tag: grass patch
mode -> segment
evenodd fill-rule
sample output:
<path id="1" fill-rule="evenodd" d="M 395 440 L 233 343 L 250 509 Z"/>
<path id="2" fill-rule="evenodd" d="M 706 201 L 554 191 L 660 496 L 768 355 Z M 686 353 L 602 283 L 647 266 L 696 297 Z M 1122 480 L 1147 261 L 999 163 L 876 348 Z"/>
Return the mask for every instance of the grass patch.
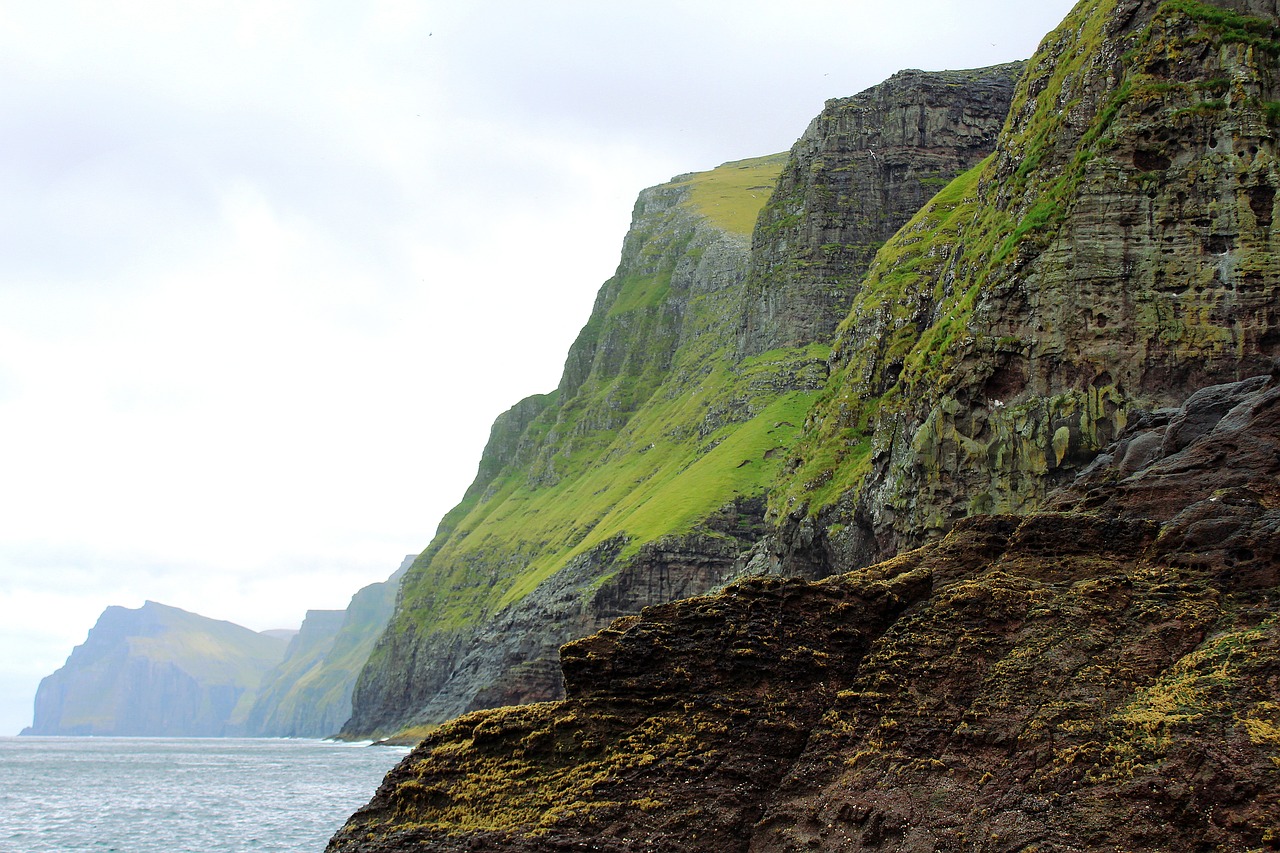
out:
<path id="1" fill-rule="evenodd" d="M 695 209 L 725 231 L 732 233 L 749 236 L 754 228 L 760 211 L 769 200 L 780 173 L 788 158 L 788 154 L 777 154 L 764 157 L 726 163 L 716 169 L 691 176 L 686 182 L 691 188 L 691 200 Z"/>
<path id="2" fill-rule="evenodd" d="M 609 316 L 616 316 L 637 310 L 656 307 L 669 294 L 671 277 L 670 270 L 659 274 L 626 277 L 620 287 L 618 296 L 608 310 Z"/>
<path id="3" fill-rule="evenodd" d="M 1160 9 L 1161 13 L 1177 12 L 1206 27 L 1220 43 L 1241 43 L 1260 49 L 1273 56 L 1280 55 L 1280 27 L 1270 20 L 1242 14 L 1194 0 L 1165 0 Z"/>

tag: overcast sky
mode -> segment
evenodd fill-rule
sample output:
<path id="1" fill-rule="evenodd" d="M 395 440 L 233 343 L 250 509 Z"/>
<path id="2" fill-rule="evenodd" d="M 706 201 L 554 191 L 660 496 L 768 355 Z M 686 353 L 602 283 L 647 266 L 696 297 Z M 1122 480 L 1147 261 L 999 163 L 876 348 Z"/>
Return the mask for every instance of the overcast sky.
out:
<path id="1" fill-rule="evenodd" d="M 146 598 L 259 629 L 297 626 L 307 609 L 344 607 L 358 587 L 387 578 L 405 554 L 420 551 L 473 476 L 492 418 L 522 397 L 552 389 L 599 285 L 612 274 L 637 191 L 679 173 L 788 149 L 828 98 L 854 94 L 902 68 L 970 68 L 1027 57 L 1074 4 L 1069 0 L 787 0 L 646 0 L 362 0 L 0 1 L 0 735 L 28 726 L 38 680 L 60 666 L 107 605 L 140 606 Z"/>

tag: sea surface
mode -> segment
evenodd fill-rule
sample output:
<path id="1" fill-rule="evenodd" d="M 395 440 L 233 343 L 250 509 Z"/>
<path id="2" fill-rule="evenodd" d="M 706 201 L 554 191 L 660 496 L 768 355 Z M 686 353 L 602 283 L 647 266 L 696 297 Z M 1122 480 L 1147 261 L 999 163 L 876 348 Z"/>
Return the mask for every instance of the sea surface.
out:
<path id="1" fill-rule="evenodd" d="M 404 748 L 346 744 L 314 740 L 230 739 L 71 738 L 0 738 L 0 853 L 241 853 L 322 853 L 329 838 L 354 811 L 369 800 L 385 774 L 409 751 Z"/>

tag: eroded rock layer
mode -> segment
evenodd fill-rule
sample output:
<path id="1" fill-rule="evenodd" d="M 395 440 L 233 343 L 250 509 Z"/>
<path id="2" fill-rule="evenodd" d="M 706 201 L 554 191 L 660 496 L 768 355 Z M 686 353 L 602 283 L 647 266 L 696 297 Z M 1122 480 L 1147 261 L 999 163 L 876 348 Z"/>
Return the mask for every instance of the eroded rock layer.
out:
<path id="1" fill-rule="evenodd" d="M 1017 62 L 982 69 L 936 72 L 906 70 L 855 96 L 830 100 L 793 147 L 774 194 L 762 211 L 754 233 L 750 271 L 745 287 L 745 314 L 739 345 L 741 353 L 754 354 L 778 347 L 828 342 L 846 313 L 877 250 L 944 186 L 988 156 L 1007 116 L 1013 90 L 1026 64 Z"/>
<path id="2" fill-rule="evenodd" d="M 1078 512 L 978 517 L 962 522 L 942 541 L 878 565 L 818 582 L 764 578 L 742 582 L 717 595 L 654 607 L 562 649 L 568 700 L 466 715 L 434 732 L 386 780 L 372 801 L 333 840 L 330 851 L 566 850 L 855 851 L 1159 849 L 1166 851 L 1274 849 L 1280 841 L 1280 394 L 1276 380 L 1265 377 L 1222 392 L 1236 403 L 1206 426 L 1200 403 L 1170 413 L 1169 424 L 1201 420 L 1194 437 L 1130 472 L 1114 503 Z M 1206 462 L 1226 446 L 1252 447 L 1258 461 L 1214 479 Z M 1097 502 L 1088 478 L 1059 501 L 1074 510 Z M 1121 459 L 1145 428 L 1126 434 L 1109 456 Z"/>

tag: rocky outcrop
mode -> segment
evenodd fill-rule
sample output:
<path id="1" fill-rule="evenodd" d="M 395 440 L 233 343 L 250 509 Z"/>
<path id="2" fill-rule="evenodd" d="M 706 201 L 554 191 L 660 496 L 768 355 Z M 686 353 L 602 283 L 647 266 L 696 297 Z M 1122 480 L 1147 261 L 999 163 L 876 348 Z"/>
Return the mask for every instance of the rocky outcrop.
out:
<path id="1" fill-rule="evenodd" d="M 818 582 L 775 578 L 746 580 L 717 595 L 652 607 L 562 651 L 567 700 L 466 715 L 434 732 L 400 765 L 330 844 L 331 853 L 413 850 L 553 851 L 564 850 L 850 851 L 1159 849 L 1168 851 L 1273 849 L 1280 841 L 1280 500 L 1277 447 L 1280 385 L 1266 377 L 1213 391 L 1124 435 L 1093 470 L 1055 500 L 1076 511 L 961 520 L 944 540 L 874 566 Z M 1170 444 L 1118 481 L 1111 501 L 1098 487 L 1156 429 Z M 1229 447 L 1255 448 L 1248 465 L 1233 467 L 1209 462 Z"/>
<path id="2" fill-rule="evenodd" d="M 1017 62 L 982 69 L 938 72 L 904 71 L 853 97 L 830 100 L 793 147 L 774 194 L 763 210 L 754 233 L 750 274 L 746 286 L 746 313 L 740 334 L 739 352 L 752 355 L 783 346 L 829 343 L 839 322 L 843 320 L 876 252 L 938 191 L 989 155 L 1008 114 L 1014 88 L 1026 64 Z"/>
<path id="3" fill-rule="evenodd" d="M 775 573 L 737 582 L 710 596 L 653 604 L 561 649 L 564 700 L 467 714 L 433 731 L 332 841 L 330 851 L 795 850 L 1259 850 L 1280 847 L 1280 505 L 1279 268 L 1272 224 L 1275 202 L 1280 9 L 1273 0 L 1081 0 L 1028 65 L 993 154 L 934 195 L 878 252 L 860 282 L 854 272 L 866 233 L 838 220 L 839 204 L 789 210 L 792 195 L 830 201 L 818 143 L 762 215 L 733 344 L 746 366 L 771 359 L 776 343 L 816 355 L 832 310 L 849 304 L 800 430 L 728 457 L 783 459 L 779 479 L 755 484 L 770 509 L 736 545 L 733 573 Z M 627 537 L 588 542 L 607 578 L 621 577 L 640 551 Z M 704 408 L 719 440 L 714 454 L 747 433 L 731 404 Z M 842 192 L 882 185 L 864 157 Z M 685 489 L 650 493 L 650 506 L 677 514 Z M 765 375 L 779 389 L 801 374 L 782 371 Z M 555 588 L 571 608 L 577 581 Z"/>
<path id="4" fill-rule="evenodd" d="M 354 595 L 346 609 L 337 611 L 308 610 L 299 632 L 291 639 L 283 660 L 264 676 L 256 698 L 237 734 L 252 737 L 327 737 L 336 734 L 350 715 L 352 694 L 357 676 L 393 611 L 399 582 L 417 555 L 408 555 L 387 581 L 368 585 Z"/>
<path id="5" fill-rule="evenodd" d="M 590 320 L 571 348 L 556 392 L 522 402 L 496 422 L 476 480 L 405 580 L 400 605 L 357 685 L 348 734 L 388 733 L 404 725 L 437 723 L 473 708 L 560 697 L 563 690 L 555 660 L 559 644 L 592 632 L 619 614 L 716 588 L 743 574 L 768 571 L 777 564 L 756 547 L 764 533 L 764 498 L 794 443 L 816 391 L 825 382 L 828 347 L 820 336 L 848 306 L 849 281 L 864 268 L 872 246 L 907 220 L 913 205 L 990 151 L 1008 105 L 1015 66 L 971 72 L 905 73 L 882 87 L 830 106 L 789 155 L 726 164 L 711 172 L 683 175 L 640 195 L 617 273 L 599 292 Z M 844 289 L 820 323 L 796 333 L 807 300 L 831 294 L 837 277 Z M 816 261 L 824 256 L 824 276 L 805 282 L 794 274 Z M 773 238 L 750 240 L 758 213 L 769 202 L 763 217 Z M 874 227 L 811 226 L 836 218 L 873 221 Z M 769 199 L 785 165 L 784 186 Z M 843 241 L 839 252 L 828 251 L 827 240 Z"/>
<path id="6" fill-rule="evenodd" d="M 217 737 L 237 731 L 265 673 L 282 660 L 288 641 L 241 627 L 149 601 L 140 608 L 107 607 L 83 644 L 75 648 L 64 667 L 42 680 L 37 692 L 33 725 L 23 731 L 24 735 L 184 736 Z"/>
<path id="7" fill-rule="evenodd" d="M 1121 432 L 1135 412 L 1179 404 L 1193 389 L 1265 371 L 1279 350 L 1280 270 L 1272 221 L 1276 185 L 1276 59 L 1280 35 L 1274 3 L 1095 0 L 1079 3 L 1062 26 L 1047 38 L 1017 89 L 1009 122 L 991 159 L 930 202 L 878 255 L 837 337 L 830 381 L 773 507 L 782 528 L 779 560 L 809 524 L 831 567 L 875 559 L 941 535 L 958 519 L 976 513 L 1032 511 L 1052 489 L 1068 482 Z"/>

